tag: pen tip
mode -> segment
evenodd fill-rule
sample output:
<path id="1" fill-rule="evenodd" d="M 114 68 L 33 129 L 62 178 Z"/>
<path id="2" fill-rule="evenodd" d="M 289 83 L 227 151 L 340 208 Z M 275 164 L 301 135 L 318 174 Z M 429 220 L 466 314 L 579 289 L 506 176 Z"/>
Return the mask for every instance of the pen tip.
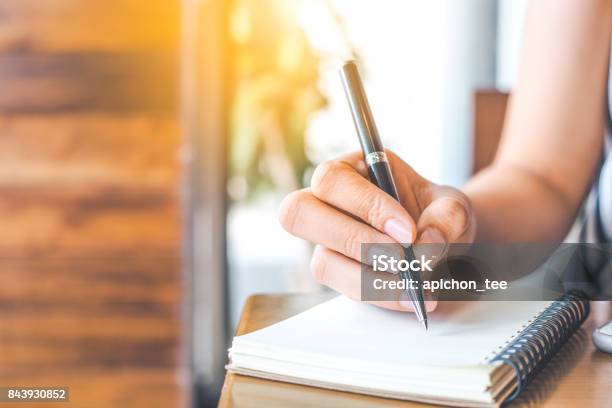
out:
<path id="1" fill-rule="evenodd" d="M 422 323 L 426 331 L 428 330 L 428 323 L 427 319 L 423 319 L 425 320 L 422 320 Z"/>

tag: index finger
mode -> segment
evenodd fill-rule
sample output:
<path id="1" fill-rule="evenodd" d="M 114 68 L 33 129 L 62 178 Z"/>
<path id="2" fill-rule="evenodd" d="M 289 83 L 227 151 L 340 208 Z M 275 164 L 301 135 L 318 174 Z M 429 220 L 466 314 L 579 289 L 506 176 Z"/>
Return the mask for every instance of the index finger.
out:
<path id="1" fill-rule="evenodd" d="M 416 224 L 408 212 L 399 202 L 366 179 L 363 175 L 367 170 L 360 154 L 353 153 L 335 160 L 325 162 L 318 166 L 313 175 L 311 185 L 312 193 L 319 199 L 339 209 L 355 216 L 402 244 L 411 244 L 416 234 Z"/>

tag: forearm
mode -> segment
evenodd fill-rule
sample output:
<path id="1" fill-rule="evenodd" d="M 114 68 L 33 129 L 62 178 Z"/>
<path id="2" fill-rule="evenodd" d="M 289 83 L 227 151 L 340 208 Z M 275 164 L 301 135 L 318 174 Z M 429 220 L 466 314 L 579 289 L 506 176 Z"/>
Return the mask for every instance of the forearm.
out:
<path id="1" fill-rule="evenodd" d="M 570 201 L 552 185 L 548 184 L 546 180 L 516 166 L 492 166 L 478 174 L 465 186 L 464 191 L 471 200 L 476 221 L 476 242 L 513 242 L 517 243 L 540 242 L 560 242 L 566 235 L 573 222 L 578 206 Z"/>
<path id="2" fill-rule="evenodd" d="M 606 112 L 605 108 L 610 42 L 612 31 L 612 3 L 608 0 L 579 1 L 569 0 L 539 0 L 530 3 L 525 30 L 518 80 L 511 97 L 500 147 L 492 167 L 477 175 L 464 189 L 473 204 L 477 226 L 476 241 L 499 242 L 558 242 L 565 237 L 594 178 L 602 148 Z"/>

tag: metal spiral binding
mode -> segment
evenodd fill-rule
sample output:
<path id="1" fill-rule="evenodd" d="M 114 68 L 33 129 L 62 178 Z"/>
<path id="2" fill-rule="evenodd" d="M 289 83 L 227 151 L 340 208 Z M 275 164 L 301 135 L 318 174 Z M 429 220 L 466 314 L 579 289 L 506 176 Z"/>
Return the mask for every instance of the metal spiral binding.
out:
<path id="1" fill-rule="evenodd" d="M 590 305 L 586 295 L 578 291 L 570 291 L 560 299 L 555 301 L 548 307 L 511 342 L 498 354 L 490 362 L 501 361 L 514 369 L 517 379 L 517 386 L 514 392 L 505 402 L 511 401 L 516 398 L 533 378 L 556 353 L 581 325 L 588 316 L 590 311 Z"/>

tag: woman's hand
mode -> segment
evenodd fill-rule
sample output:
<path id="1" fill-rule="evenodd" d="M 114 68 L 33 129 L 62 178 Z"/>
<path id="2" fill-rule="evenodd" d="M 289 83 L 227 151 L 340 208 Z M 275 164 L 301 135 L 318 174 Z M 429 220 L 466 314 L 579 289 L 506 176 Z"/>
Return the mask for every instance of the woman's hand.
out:
<path id="1" fill-rule="evenodd" d="M 311 271 L 317 281 L 336 290 L 353 299 L 359 300 L 361 292 L 361 243 L 411 244 L 416 243 L 471 243 L 475 235 L 475 222 L 469 200 L 463 193 L 451 187 L 436 185 L 423 178 L 397 156 L 387 150 L 387 155 L 401 201 L 399 203 L 368 180 L 366 167 L 361 152 L 352 153 L 320 164 L 312 176 L 311 187 L 291 193 L 282 201 L 279 218 L 282 226 L 290 233 L 316 244 L 311 263 Z M 404 311 L 412 311 L 410 302 L 399 300 L 395 301 L 377 301 L 372 303 L 385 308 Z M 427 308 L 432 311 L 435 307 L 435 302 L 428 302 Z"/>

